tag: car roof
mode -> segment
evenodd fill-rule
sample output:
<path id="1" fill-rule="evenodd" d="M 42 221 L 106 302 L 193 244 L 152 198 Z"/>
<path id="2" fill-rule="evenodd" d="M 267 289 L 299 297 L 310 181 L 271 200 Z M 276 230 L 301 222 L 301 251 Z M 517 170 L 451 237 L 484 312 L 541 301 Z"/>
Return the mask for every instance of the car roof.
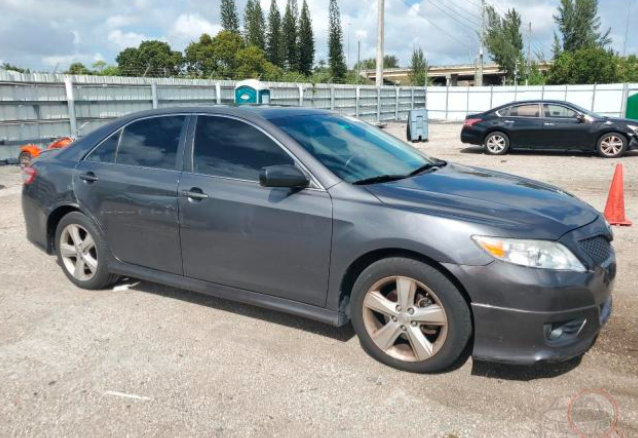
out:
<path id="1" fill-rule="evenodd" d="M 539 99 L 535 100 L 525 100 L 510 102 L 494 108 L 489 111 L 495 111 L 512 106 L 516 106 L 530 104 L 554 104 L 572 106 L 569 102 L 557 100 L 548 100 Z"/>
<path id="2" fill-rule="evenodd" d="M 268 120 L 283 117 L 288 117 L 306 115 L 323 115 L 332 114 L 331 111 L 313 108 L 261 105 L 215 105 L 211 106 L 173 107 L 149 110 L 128 114 L 122 118 L 132 120 L 152 116 L 190 113 L 205 114 L 215 114 L 238 115 L 250 118 L 253 117 L 260 117 Z"/>

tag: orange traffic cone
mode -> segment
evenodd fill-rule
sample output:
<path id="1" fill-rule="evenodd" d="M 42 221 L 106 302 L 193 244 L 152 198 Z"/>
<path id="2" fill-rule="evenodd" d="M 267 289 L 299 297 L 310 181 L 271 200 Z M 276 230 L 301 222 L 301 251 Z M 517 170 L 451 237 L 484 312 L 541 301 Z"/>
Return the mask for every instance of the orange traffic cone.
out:
<path id="1" fill-rule="evenodd" d="M 625 215 L 624 200 L 623 175 L 623 165 L 619 163 L 616 167 L 610 189 L 604 213 L 604 216 L 611 225 L 631 226 L 632 222 L 628 220 Z"/>

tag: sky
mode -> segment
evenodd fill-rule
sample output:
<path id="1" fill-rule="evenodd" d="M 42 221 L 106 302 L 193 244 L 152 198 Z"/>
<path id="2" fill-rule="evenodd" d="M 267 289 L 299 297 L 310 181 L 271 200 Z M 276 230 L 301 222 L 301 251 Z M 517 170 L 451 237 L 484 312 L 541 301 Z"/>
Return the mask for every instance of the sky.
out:
<path id="1" fill-rule="evenodd" d="M 113 65 L 118 53 L 124 48 L 137 45 L 144 39 L 158 39 L 168 42 L 175 50 L 181 50 L 203 33 L 216 34 L 220 29 L 219 0 L 0 0 L 0 61 L 37 70 L 62 71 L 72 62 L 79 61 L 89 66 L 99 59 Z M 480 49 L 476 31 L 480 24 L 480 0 L 386 0 L 385 51 L 398 57 L 402 66 L 408 64 L 414 46 L 422 47 L 430 65 L 473 63 Z M 377 12 L 377 0 L 338 0 L 344 33 L 344 48 L 350 67 L 357 61 L 357 42 L 361 40 L 361 59 L 375 57 Z M 560 0 L 486 0 L 501 12 L 513 7 L 519 11 L 525 24 L 532 22 L 532 52 L 550 58 L 555 25 L 553 18 Z M 603 28 L 612 27 L 613 49 L 623 52 L 626 25 L 630 23 L 627 47 L 627 54 L 638 53 L 638 29 L 631 29 L 638 18 L 638 0 L 599 0 Z M 310 8 L 316 42 L 316 62 L 327 57 L 328 17 L 328 0 L 307 0 Z M 235 0 L 241 17 L 246 0 Z M 268 11 L 271 0 L 261 0 L 263 11 Z M 286 0 L 276 0 L 283 15 Z"/>

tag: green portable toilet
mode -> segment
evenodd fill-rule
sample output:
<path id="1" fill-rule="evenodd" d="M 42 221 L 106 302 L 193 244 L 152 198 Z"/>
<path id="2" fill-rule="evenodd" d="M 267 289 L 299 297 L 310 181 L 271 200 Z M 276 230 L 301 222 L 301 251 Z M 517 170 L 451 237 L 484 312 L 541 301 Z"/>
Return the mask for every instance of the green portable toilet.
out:
<path id="1" fill-rule="evenodd" d="M 235 87 L 235 101 L 237 105 L 246 104 L 263 104 L 268 105 L 270 102 L 270 91 L 268 87 L 260 81 L 253 79 L 248 79 L 237 83 Z"/>
<path id="2" fill-rule="evenodd" d="M 635 94 L 629 97 L 628 97 L 625 117 L 629 119 L 631 119 L 638 120 L 638 94 Z"/>

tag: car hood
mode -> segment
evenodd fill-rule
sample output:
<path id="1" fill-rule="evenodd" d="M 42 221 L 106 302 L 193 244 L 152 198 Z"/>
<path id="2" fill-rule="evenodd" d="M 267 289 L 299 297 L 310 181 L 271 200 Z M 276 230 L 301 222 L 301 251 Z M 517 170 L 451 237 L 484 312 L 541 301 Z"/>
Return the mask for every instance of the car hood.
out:
<path id="1" fill-rule="evenodd" d="M 555 187 L 531 180 L 495 171 L 453 164 L 415 177 L 387 183 L 365 186 L 384 203 L 399 206 L 429 214 L 478 223 L 499 228 L 503 232 L 503 236 L 556 239 L 569 231 L 591 223 L 599 217 L 599 213 L 590 206 L 572 195 Z"/>
<path id="2" fill-rule="evenodd" d="M 609 117 L 605 117 L 601 120 L 604 122 L 607 122 L 621 124 L 625 124 L 638 125 L 638 121 L 630 119 L 622 118 Z"/>

